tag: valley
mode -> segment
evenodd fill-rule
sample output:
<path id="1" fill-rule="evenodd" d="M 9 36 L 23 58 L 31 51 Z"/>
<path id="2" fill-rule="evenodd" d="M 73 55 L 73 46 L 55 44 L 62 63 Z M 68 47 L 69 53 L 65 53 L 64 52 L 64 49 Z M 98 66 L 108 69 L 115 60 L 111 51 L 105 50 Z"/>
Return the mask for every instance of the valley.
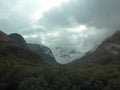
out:
<path id="1" fill-rule="evenodd" d="M 89 52 L 85 54 L 82 58 L 78 58 L 70 63 L 66 64 L 61 64 L 57 62 L 56 61 L 54 55 L 50 49 L 48 47 L 41 45 L 31 43 L 27 43 L 24 39 L 20 34 L 14 34 L 8 35 L 4 32 L 0 32 L 0 90 L 119 90 L 120 88 L 119 83 L 120 85 L 120 32 L 117 32 L 104 41 L 103 42 L 94 52 Z M 74 51 L 73 51 L 69 53 L 74 53 Z"/>

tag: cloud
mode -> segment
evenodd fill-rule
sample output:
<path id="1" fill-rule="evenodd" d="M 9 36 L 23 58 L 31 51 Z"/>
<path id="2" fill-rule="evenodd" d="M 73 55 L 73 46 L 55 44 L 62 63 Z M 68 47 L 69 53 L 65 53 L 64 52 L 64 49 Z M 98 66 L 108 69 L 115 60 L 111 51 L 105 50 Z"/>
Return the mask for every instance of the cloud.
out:
<path id="1" fill-rule="evenodd" d="M 0 7 L 1 5 L 0 11 L 1 15 L 0 13 L 0 29 L 8 33 L 15 32 L 16 32 L 20 33 L 25 31 L 25 33 L 27 29 L 32 29 L 33 24 L 34 20 L 32 19 L 32 15 L 39 9 L 37 8 L 41 8 L 42 6 L 40 2 L 40 0 L 36 0 L 35 2 L 32 0 L 0 0 Z"/>
<path id="2" fill-rule="evenodd" d="M 50 38 L 46 41 L 49 42 L 49 41 L 51 42 L 53 41 L 54 46 L 59 46 L 68 48 L 72 48 L 83 53 L 84 53 L 93 48 L 99 45 L 104 39 L 120 28 L 119 23 L 120 25 L 120 9 L 119 11 L 120 5 L 119 6 L 120 0 L 80 0 L 72 0 L 68 3 L 64 4 L 60 7 L 55 8 L 48 11 L 43 14 L 43 18 L 40 19 L 38 23 L 43 26 L 49 31 L 51 30 L 55 30 L 60 31 L 60 33 L 59 37 L 56 38 L 58 39 L 52 39 L 50 40 Z M 85 28 L 84 28 L 82 32 L 79 32 L 80 28 L 77 28 L 81 25 L 85 25 L 87 27 Z M 76 31 L 75 27 L 76 28 L 78 29 Z M 70 28 L 69 30 L 67 29 Z M 70 32 L 71 31 L 73 32 Z"/>
<path id="3" fill-rule="evenodd" d="M 74 55 L 69 58 L 62 58 L 59 56 L 63 55 L 60 51 L 55 49 L 56 47 L 60 47 L 69 49 L 70 50 L 74 50 L 83 54 L 89 50 L 94 48 L 100 44 L 104 39 L 113 33 L 118 29 L 120 28 L 119 23 L 120 25 L 120 4 L 119 6 L 120 0 L 66 0 L 66 2 L 62 3 L 57 6 L 52 3 L 48 6 L 51 7 L 48 9 L 47 5 L 48 5 L 48 1 L 47 3 L 43 0 L 0 0 L 0 7 L 1 5 L 0 12 L 0 30 L 2 30 L 7 33 L 17 32 L 18 33 L 22 34 L 28 42 L 39 43 L 45 44 L 51 48 L 52 48 L 53 52 L 56 56 L 57 60 L 58 61 L 62 63 L 64 62 L 68 62 L 74 60 L 72 59 L 78 56 Z M 65 54 L 68 54 L 67 50 Z M 80 56 L 79 54 L 76 55 Z"/>
<path id="4" fill-rule="evenodd" d="M 44 14 L 44 18 L 43 18 L 39 20 L 40 24 L 42 24 L 46 26 L 54 28 L 59 27 L 68 27 L 77 25 L 81 24 L 89 26 L 93 26 L 97 28 L 104 28 L 113 29 L 117 29 L 119 28 L 120 18 L 120 9 L 119 11 L 120 5 L 119 6 L 120 0 L 89 0 L 72 0 L 68 3 L 63 5 L 63 6 L 56 8 L 52 9 Z"/>

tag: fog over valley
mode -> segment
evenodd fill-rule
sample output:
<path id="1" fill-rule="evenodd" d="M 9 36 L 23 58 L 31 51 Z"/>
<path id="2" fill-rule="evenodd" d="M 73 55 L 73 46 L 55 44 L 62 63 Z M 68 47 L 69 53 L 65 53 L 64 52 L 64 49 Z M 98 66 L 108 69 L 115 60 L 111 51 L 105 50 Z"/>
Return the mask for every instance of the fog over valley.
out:
<path id="1" fill-rule="evenodd" d="M 120 0 L 0 0 L 0 30 L 3 31 L 8 34 L 13 33 L 19 33 L 24 37 L 27 42 L 32 43 L 42 44 L 47 46 L 50 47 L 57 61 L 58 62 L 64 64 L 62 63 L 67 63 L 72 61 L 77 58 L 80 57 L 84 56 L 84 54 L 90 50 L 92 51 L 102 43 L 102 41 L 120 29 Z"/>

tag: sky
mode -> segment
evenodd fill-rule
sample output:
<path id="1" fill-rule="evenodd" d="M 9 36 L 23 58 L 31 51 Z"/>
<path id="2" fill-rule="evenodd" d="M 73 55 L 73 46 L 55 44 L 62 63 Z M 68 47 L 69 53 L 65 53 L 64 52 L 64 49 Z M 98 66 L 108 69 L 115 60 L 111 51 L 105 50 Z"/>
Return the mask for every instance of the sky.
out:
<path id="1" fill-rule="evenodd" d="M 51 48 L 55 56 L 57 61 L 60 63 L 66 63 L 71 61 L 78 57 L 80 57 L 90 50 L 91 50 L 98 46 L 104 39 L 108 37 L 120 28 L 120 0 L 0 0 L 0 30 L 1 30 L 9 34 L 12 33 L 19 33 L 24 36 L 27 42 L 42 44 L 47 46 Z M 70 54 L 69 52 L 73 50 L 75 50 L 75 54 Z M 61 56 L 69 54 L 69 56 L 61 57 Z M 61 50 L 56 48 L 60 47 L 62 49 Z"/>

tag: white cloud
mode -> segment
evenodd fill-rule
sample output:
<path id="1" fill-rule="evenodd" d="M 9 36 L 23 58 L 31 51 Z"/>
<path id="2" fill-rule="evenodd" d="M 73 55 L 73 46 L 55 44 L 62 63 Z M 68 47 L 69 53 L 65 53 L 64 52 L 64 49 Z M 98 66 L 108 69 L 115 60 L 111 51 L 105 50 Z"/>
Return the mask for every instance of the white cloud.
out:
<path id="1" fill-rule="evenodd" d="M 70 32 L 74 32 L 73 33 L 75 32 L 78 33 L 82 32 L 88 28 L 84 25 L 80 25 L 74 28 L 68 28 L 69 33 Z"/>

